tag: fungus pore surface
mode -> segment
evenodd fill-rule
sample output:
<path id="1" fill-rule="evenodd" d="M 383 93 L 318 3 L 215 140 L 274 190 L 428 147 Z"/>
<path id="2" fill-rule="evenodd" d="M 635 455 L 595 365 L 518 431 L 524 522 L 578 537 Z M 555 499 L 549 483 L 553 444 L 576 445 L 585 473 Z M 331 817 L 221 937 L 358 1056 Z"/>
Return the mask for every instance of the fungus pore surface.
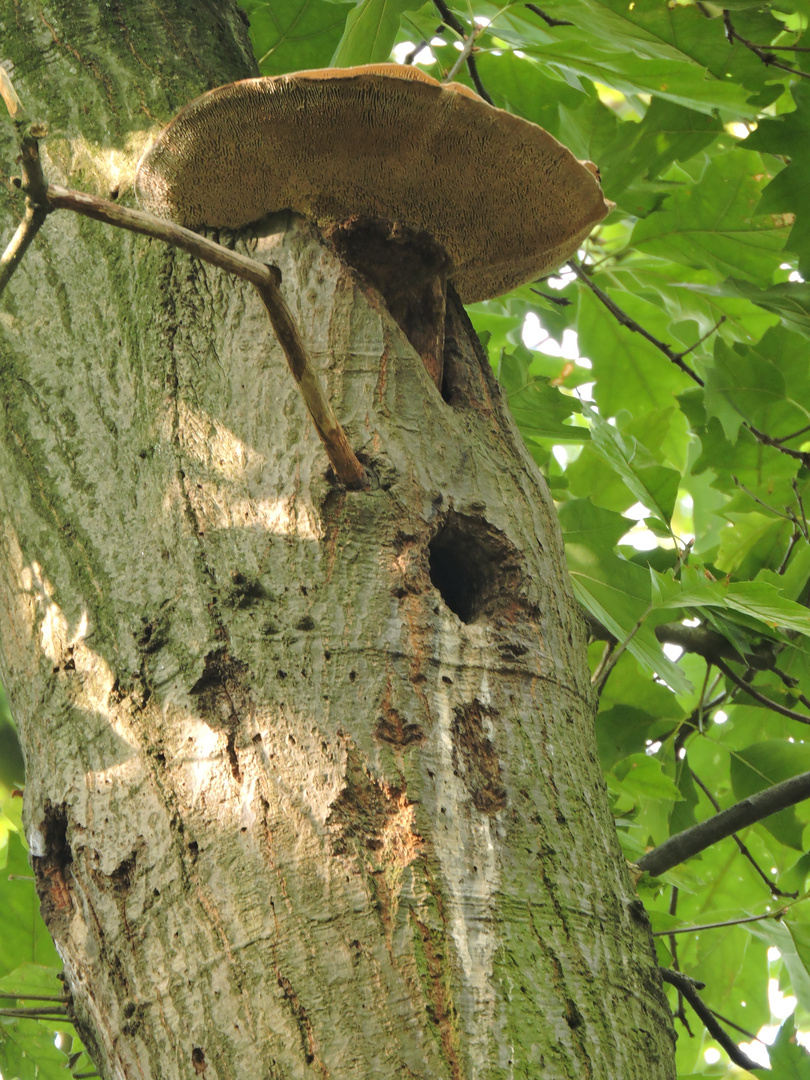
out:
<path id="1" fill-rule="evenodd" d="M 138 165 L 136 193 L 145 209 L 185 225 L 237 228 L 287 208 L 326 228 L 357 218 L 379 219 L 432 236 L 450 257 L 449 277 L 465 304 L 497 296 L 558 267 L 571 256 L 612 205 L 604 199 L 594 165 L 583 163 L 542 128 L 484 102 L 465 86 L 441 84 L 417 68 L 391 64 L 344 69 L 325 69 L 242 81 L 211 90 L 185 107 L 155 141 Z"/>

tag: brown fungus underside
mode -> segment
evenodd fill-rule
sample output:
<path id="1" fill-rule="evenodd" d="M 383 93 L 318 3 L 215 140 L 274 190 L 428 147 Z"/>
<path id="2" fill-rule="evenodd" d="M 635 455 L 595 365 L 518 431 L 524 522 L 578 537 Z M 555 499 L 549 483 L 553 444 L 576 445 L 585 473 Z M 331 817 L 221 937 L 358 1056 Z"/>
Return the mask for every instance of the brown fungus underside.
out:
<path id="1" fill-rule="evenodd" d="M 136 182 L 137 197 L 146 209 L 185 225 L 238 228 L 275 211 L 289 209 L 328 229 L 351 219 L 379 219 L 433 238 L 450 256 L 449 277 L 464 304 L 497 296 L 554 269 L 570 257 L 612 206 L 604 198 L 594 171 L 539 126 L 489 105 L 463 86 L 441 84 L 418 69 L 396 64 L 344 69 L 327 69 L 240 81 L 210 91 L 183 109 L 146 153 L 139 166 Z"/>

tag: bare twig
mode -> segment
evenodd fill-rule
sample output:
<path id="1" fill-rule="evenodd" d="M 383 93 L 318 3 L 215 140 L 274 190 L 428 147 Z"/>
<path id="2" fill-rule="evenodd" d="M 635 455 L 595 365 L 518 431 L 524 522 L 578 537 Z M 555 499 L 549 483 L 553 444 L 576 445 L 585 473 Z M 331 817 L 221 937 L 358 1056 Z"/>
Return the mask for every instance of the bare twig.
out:
<path id="1" fill-rule="evenodd" d="M 15 1000 L 38 1001 L 52 1002 L 64 1005 L 65 1001 L 65 997 L 27 994 L 23 993 L 8 993 L 2 992 L 0 995 L 0 1000 Z"/>
<path id="2" fill-rule="evenodd" d="M 20 185 L 27 194 L 26 212 L 21 224 L 0 260 L 0 295 L 8 283 L 34 237 L 49 213 L 59 208 L 65 208 L 102 222 L 161 240 L 221 268 L 254 285 L 266 308 L 273 328 L 337 477 L 347 488 L 358 489 L 368 487 L 368 479 L 328 401 L 310 364 L 290 311 L 278 289 L 279 271 L 227 249 L 189 230 L 140 211 L 131 210 L 99 198 L 53 185 L 47 187 L 42 172 L 37 139 L 25 121 L 16 123 L 19 132 L 23 178 Z M 0 92 L 13 116 L 21 107 L 7 74 L 1 67 Z"/>
<path id="3" fill-rule="evenodd" d="M 292 315 L 279 290 L 280 274 L 278 270 L 236 253 L 185 228 L 141 211 L 131 210 L 100 198 L 46 183 L 42 170 L 37 137 L 42 131 L 26 119 L 21 102 L 6 71 L 0 65 L 0 93 L 18 131 L 22 179 L 19 183 L 27 197 L 25 218 L 0 261 L 0 295 L 18 266 L 28 246 L 48 214 L 59 208 L 68 209 L 99 221 L 158 239 L 221 268 L 254 285 L 267 310 L 274 331 L 337 477 L 346 487 L 354 490 L 367 488 L 369 483 L 365 470 L 355 454 L 310 364 Z"/>
<path id="4" fill-rule="evenodd" d="M 292 315 L 278 288 L 280 276 L 278 270 L 232 251 L 188 229 L 144 212 L 129 209 L 88 194 L 50 185 L 47 190 L 48 201 L 53 208 L 69 209 L 96 220 L 158 239 L 229 272 L 253 285 L 264 303 L 277 338 L 337 477 L 347 488 L 358 489 L 369 486 L 365 471 L 354 453 L 309 361 Z"/>
<path id="5" fill-rule="evenodd" d="M 462 42 L 466 43 L 468 36 L 463 25 L 452 12 L 444 0 L 434 0 L 435 5 L 444 23 L 458 35 Z M 495 104 L 481 81 L 474 55 L 470 54 L 467 58 L 467 67 L 472 81 L 478 94 L 489 104 Z"/>
<path id="6" fill-rule="evenodd" d="M 799 461 L 806 467 L 810 468 L 810 453 L 794 450 L 783 445 L 781 440 L 768 435 L 760 431 L 747 421 L 744 425 L 755 437 L 761 444 L 773 447 L 784 454 L 793 458 Z"/>
<path id="7" fill-rule="evenodd" d="M 620 324 L 632 332 L 638 333 L 648 341 L 701 387 L 706 384 L 697 374 L 683 359 L 695 346 L 682 353 L 675 353 L 670 347 L 647 331 L 615 304 L 613 300 L 591 280 L 590 275 L 572 258 L 568 264 L 576 277 L 586 285 L 617 320 Z"/>
<path id="8" fill-rule="evenodd" d="M 53 1009 L 0 1008 L 0 1016 L 15 1018 L 53 1021 L 61 1023 L 75 1023 L 66 1013 Z"/>
<path id="9" fill-rule="evenodd" d="M 706 984 L 698 983 L 681 973 L 663 968 L 659 968 L 663 981 L 675 987 L 689 1003 L 710 1034 L 722 1047 L 732 1062 L 741 1068 L 749 1070 L 758 1069 L 759 1065 L 747 1056 L 720 1025 L 711 1010 L 704 1003 L 696 991 Z"/>
<path id="10" fill-rule="evenodd" d="M 729 11 L 723 10 L 723 19 L 726 36 L 731 45 L 736 41 L 748 49 L 766 65 L 780 69 L 803 78 L 810 78 L 810 74 L 794 66 L 780 61 L 774 54 L 773 50 L 780 47 L 757 45 L 744 37 L 734 28 Z M 790 48 L 794 51 L 810 51 L 796 46 Z"/>
<path id="11" fill-rule="evenodd" d="M 17 94 L 9 75 L 5 68 L 0 65 L 0 94 L 7 108 L 10 117 L 16 122 L 24 120 L 25 112 L 20 99 Z"/>
<path id="12" fill-rule="evenodd" d="M 451 82 L 463 64 L 472 58 L 474 48 L 476 39 L 483 29 L 482 27 L 474 27 L 470 33 L 465 37 L 463 46 L 456 60 L 447 73 L 444 78 L 443 82 Z"/>
<path id="13" fill-rule="evenodd" d="M 639 859 L 637 864 L 640 869 L 656 877 L 745 827 L 749 826 L 778 811 L 794 805 L 810 797 L 810 772 L 806 772 L 759 792 L 712 817 L 671 837 Z"/>
<path id="14" fill-rule="evenodd" d="M 810 724 L 810 715 L 806 715 L 790 709 L 771 699 L 754 688 L 716 656 L 712 661 L 719 670 L 743 691 L 769 709 L 796 721 L 806 724 Z"/>
<path id="15" fill-rule="evenodd" d="M 659 937 L 685 933 L 696 933 L 707 930 L 751 923 L 770 919 L 777 921 L 781 920 L 786 913 L 787 909 L 781 909 L 776 912 L 770 912 L 755 916 L 744 917 L 711 923 L 684 927 L 671 928 L 664 931 L 653 932 L 653 937 Z"/>
<path id="16" fill-rule="evenodd" d="M 402 63 L 406 66 L 412 66 L 415 62 L 419 54 L 425 49 L 429 47 L 429 43 L 427 39 L 423 38 L 404 58 Z M 444 29 L 441 26 L 440 29 Z"/>
<path id="17" fill-rule="evenodd" d="M 798 892 L 786 892 L 778 887 L 758 864 L 749 849 L 736 833 L 732 833 L 731 836 L 743 857 L 747 859 L 754 870 L 764 882 L 774 897 L 784 897 L 794 899 L 798 896 Z M 714 808 L 715 812 L 720 812 L 720 805 L 713 794 L 694 771 L 690 769 L 691 778 L 703 792 Z"/>
<path id="18" fill-rule="evenodd" d="M 563 26 L 572 26 L 574 25 L 571 21 L 557 19 L 549 15 L 539 7 L 532 3 L 526 3 L 524 6 L 538 16 L 551 28 Z"/>
<path id="19" fill-rule="evenodd" d="M 14 235 L 0 258 L 0 295 L 8 283 L 47 216 L 48 212 L 45 208 L 27 202 L 24 216 Z"/>

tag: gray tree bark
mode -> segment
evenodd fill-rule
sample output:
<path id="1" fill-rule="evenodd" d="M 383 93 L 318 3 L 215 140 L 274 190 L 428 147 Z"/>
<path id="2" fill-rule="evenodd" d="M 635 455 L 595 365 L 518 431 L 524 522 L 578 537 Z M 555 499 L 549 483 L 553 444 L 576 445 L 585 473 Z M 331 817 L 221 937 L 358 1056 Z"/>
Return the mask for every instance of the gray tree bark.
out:
<path id="1" fill-rule="evenodd" d="M 359 282 L 306 222 L 278 216 L 236 239 L 239 248 L 281 267 L 284 293 L 351 441 L 376 479 L 371 491 L 346 493 L 336 483 L 251 287 L 158 245 L 60 213 L 50 218 L 3 298 L 0 316 L 0 595 L 3 599 L 0 669 L 20 730 L 27 763 L 26 828 L 46 920 L 60 950 L 81 1033 L 105 1078 L 335 1078 L 672 1080 L 674 1039 L 646 922 L 619 850 L 595 750 L 583 631 L 567 578 L 553 504 L 508 415 L 460 307 L 449 318 L 447 390 L 443 398 L 375 292 Z M 245 26 L 228 0 L 16 2 L 2 11 L 2 36 L 23 102 L 51 125 L 43 156 L 48 179 L 100 192 L 126 187 L 147 134 L 203 89 L 253 73 Z M 2 197 L 4 240 L 21 214 L 18 200 Z M 3 143 L 3 167 L 14 171 L 11 135 Z"/>

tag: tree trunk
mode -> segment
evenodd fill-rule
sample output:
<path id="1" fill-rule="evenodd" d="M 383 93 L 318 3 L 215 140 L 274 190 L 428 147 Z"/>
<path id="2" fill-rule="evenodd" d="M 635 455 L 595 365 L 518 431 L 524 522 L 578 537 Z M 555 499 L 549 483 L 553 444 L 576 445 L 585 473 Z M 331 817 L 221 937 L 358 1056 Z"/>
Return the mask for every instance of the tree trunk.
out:
<path id="1" fill-rule="evenodd" d="M 204 1073 L 206 1080 L 577 1078 L 665 1080 L 674 1077 L 671 1027 L 646 920 L 621 858 L 595 751 L 585 645 L 549 494 L 515 430 L 461 307 L 450 298 L 442 395 L 374 291 L 361 284 L 308 224 L 282 215 L 239 237 L 237 247 L 282 269 L 283 291 L 338 414 L 374 481 L 369 492 L 346 492 L 336 483 L 252 288 L 161 246 L 60 212 L 49 219 L 1 301 L 0 592 L 4 599 L 0 668 L 19 725 L 27 763 L 26 827 L 44 915 L 62 955 L 80 1032 L 104 1077 L 172 1079 Z M 18 90 L 31 113 L 51 124 L 43 156 L 47 178 L 104 193 L 129 181 L 146 133 L 202 89 L 252 73 L 245 26 L 227 0 L 40 3 L 15 0 L 3 30 Z M 5 239 L 22 209 L 10 196 L 2 207 Z M 14 151 L 6 138 L 3 165 L 12 172 Z"/>

